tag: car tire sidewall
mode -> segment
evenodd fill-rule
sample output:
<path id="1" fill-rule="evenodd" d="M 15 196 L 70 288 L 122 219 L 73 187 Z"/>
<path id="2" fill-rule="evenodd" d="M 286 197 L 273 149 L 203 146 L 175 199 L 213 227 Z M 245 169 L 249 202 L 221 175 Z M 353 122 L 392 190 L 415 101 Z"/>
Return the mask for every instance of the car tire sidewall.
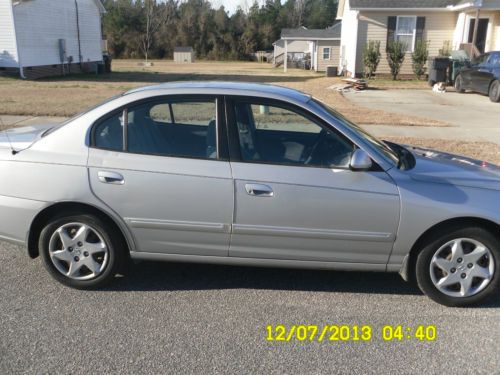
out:
<path id="1" fill-rule="evenodd" d="M 114 277 L 118 270 L 121 257 L 119 253 L 120 243 L 115 240 L 116 236 L 113 229 L 107 225 L 98 218 L 91 215 L 69 215 L 52 219 L 44 228 L 41 232 L 39 239 L 39 250 L 44 264 L 51 276 L 61 283 L 68 286 L 79 289 L 96 289 L 105 285 Z M 49 245 L 50 239 L 54 232 L 63 225 L 71 222 L 78 222 L 89 225 L 100 234 L 105 242 L 108 249 L 108 260 L 106 268 L 101 274 L 94 278 L 89 280 L 74 280 L 60 273 L 55 266 L 52 261 L 49 254 Z"/>
<path id="2" fill-rule="evenodd" d="M 464 93 L 465 91 L 465 89 L 463 87 L 463 80 L 461 76 L 459 74 L 455 79 L 455 88 L 458 93 Z"/>
<path id="3" fill-rule="evenodd" d="M 489 97 L 491 101 L 496 103 L 500 102 L 500 83 L 499 81 L 495 81 L 490 85 L 489 96 Z"/>
<path id="4" fill-rule="evenodd" d="M 500 279 L 499 273 L 500 261 L 500 241 L 488 231 L 478 227 L 471 227 L 451 231 L 447 234 L 438 238 L 434 237 L 422 250 L 418 255 L 416 263 L 416 277 L 419 288 L 428 296 L 435 301 L 441 304 L 452 307 L 462 307 L 475 305 L 487 299 L 499 289 Z M 444 244 L 456 238 L 469 238 L 474 239 L 482 243 L 490 249 L 495 267 L 494 274 L 492 279 L 485 289 L 475 295 L 468 297 L 454 297 L 446 295 L 439 291 L 434 285 L 430 276 L 430 262 L 436 251 Z"/>

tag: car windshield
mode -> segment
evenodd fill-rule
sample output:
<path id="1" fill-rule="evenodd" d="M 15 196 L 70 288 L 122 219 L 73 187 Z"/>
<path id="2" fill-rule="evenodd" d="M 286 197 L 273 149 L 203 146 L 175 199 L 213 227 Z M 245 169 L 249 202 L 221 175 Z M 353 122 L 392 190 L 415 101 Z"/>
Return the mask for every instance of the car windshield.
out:
<path id="1" fill-rule="evenodd" d="M 352 122 L 346 118 L 341 114 L 329 106 L 317 99 L 313 98 L 312 100 L 331 115 L 340 120 L 346 125 L 353 129 L 356 133 L 383 153 L 383 154 L 397 165 L 401 164 L 400 163 L 399 156 L 397 152 L 390 147 L 384 142 L 375 137 L 359 126 Z"/>

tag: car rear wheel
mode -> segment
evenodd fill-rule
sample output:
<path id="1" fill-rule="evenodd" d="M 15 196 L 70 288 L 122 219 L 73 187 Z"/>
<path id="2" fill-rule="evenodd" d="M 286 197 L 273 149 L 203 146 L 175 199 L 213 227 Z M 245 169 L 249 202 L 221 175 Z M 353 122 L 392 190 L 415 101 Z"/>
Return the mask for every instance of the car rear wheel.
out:
<path id="1" fill-rule="evenodd" d="M 490 86 L 489 93 L 489 97 L 492 102 L 500 102 L 500 81 L 496 80 L 495 82 L 494 80 Z"/>
<path id="2" fill-rule="evenodd" d="M 500 256 L 500 242 L 490 232 L 478 227 L 469 227 L 454 230 L 447 234 L 435 239 L 422 249 L 417 258 L 416 265 L 416 276 L 419 287 L 426 294 L 435 301 L 444 305 L 457 307 L 473 305 L 484 301 L 499 289 L 500 279 L 498 275 L 498 267 Z"/>
<path id="3" fill-rule="evenodd" d="M 465 90 L 462 77 L 459 74 L 455 79 L 455 88 L 458 93 L 464 93 L 465 91 Z"/>
<path id="4" fill-rule="evenodd" d="M 121 236 L 111 227 L 93 215 L 71 215 L 59 217 L 50 221 L 42 231 L 39 240 L 39 250 L 45 265 L 51 276 L 63 284 L 79 289 L 93 289 L 100 288 L 114 278 L 120 267 L 120 263 L 124 258 L 121 254 Z"/>

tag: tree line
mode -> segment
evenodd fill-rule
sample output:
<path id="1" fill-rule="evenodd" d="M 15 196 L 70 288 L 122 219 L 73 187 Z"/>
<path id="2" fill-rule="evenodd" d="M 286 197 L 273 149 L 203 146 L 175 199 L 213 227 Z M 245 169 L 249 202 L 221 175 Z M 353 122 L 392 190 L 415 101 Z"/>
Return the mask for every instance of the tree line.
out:
<path id="1" fill-rule="evenodd" d="M 103 18 L 103 29 L 111 54 L 116 58 L 154 58 L 158 59 L 171 58 L 175 46 L 192 46 L 198 58 L 217 60 L 247 60 L 258 50 L 272 50 L 272 43 L 279 39 L 282 29 L 304 26 L 308 28 L 325 28 L 332 25 L 335 20 L 338 0 L 267 0 L 261 5 L 256 1 L 248 7 L 239 7 L 235 13 L 230 15 L 223 6 L 216 9 L 206 0 L 103 0 L 107 12 Z"/>

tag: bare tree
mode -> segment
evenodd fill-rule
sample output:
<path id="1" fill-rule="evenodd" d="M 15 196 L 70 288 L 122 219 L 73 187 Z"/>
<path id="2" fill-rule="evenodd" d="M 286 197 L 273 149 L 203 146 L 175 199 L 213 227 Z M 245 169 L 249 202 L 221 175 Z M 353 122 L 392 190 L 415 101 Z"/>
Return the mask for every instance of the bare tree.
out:
<path id="1" fill-rule="evenodd" d="M 145 27 L 144 32 L 141 38 L 141 49 L 145 57 L 146 64 L 148 61 L 149 52 L 153 44 L 155 33 L 159 30 L 162 25 L 169 24 L 172 22 L 177 4 L 177 0 L 169 0 L 159 5 L 156 0 L 144 0 L 143 7 L 145 18 Z"/>
<path id="2" fill-rule="evenodd" d="M 304 21 L 305 10 L 306 6 L 306 0 L 296 0 L 294 9 L 295 17 L 294 17 L 298 27 L 302 26 Z"/>

